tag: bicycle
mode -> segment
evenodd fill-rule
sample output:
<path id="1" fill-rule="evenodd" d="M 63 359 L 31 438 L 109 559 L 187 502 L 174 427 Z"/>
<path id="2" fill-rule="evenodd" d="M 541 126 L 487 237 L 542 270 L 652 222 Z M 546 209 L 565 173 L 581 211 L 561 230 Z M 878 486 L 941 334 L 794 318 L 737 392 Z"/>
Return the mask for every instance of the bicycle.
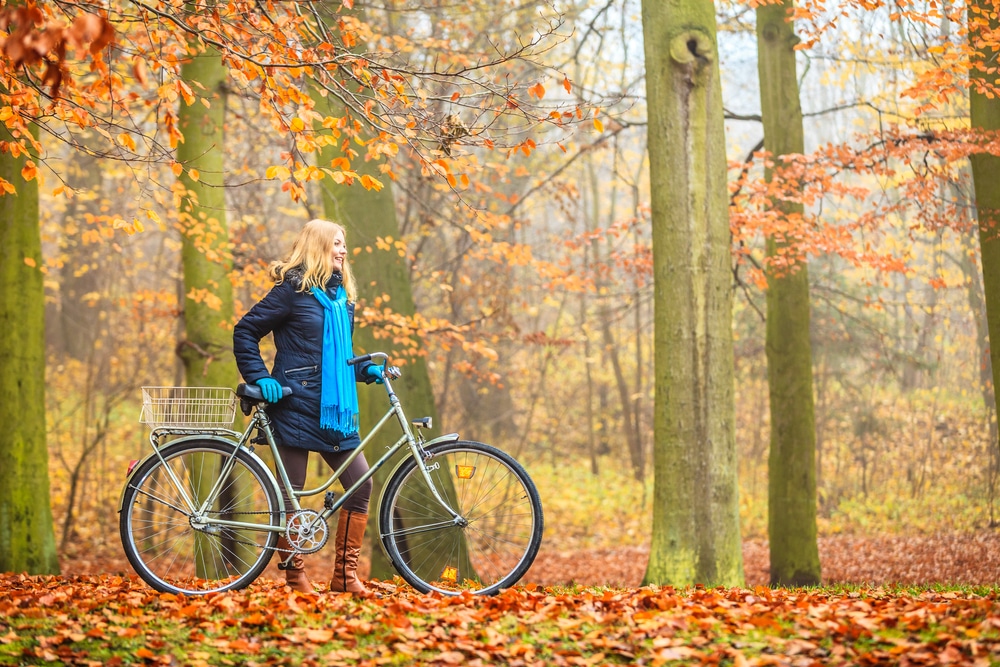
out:
<path id="1" fill-rule="evenodd" d="M 329 539 L 328 521 L 354 492 L 401 450 L 405 455 L 390 473 L 377 503 L 377 537 L 381 548 L 402 579 L 421 592 L 493 594 L 518 582 L 531 566 L 542 540 L 543 514 L 539 495 L 528 473 L 512 456 L 490 445 L 460 439 L 456 432 L 425 441 L 422 430 L 432 427 L 430 417 L 408 422 L 391 382 L 400 377 L 399 369 L 388 366 L 388 354 L 377 352 L 350 359 L 349 365 L 372 359 L 384 362 L 383 384 L 390 406 L 351 456 L 321 486 L 293 491 L 279 456 L 265 402 L 258 387 L 240 383 L 235 393 L 229 388 L 144 387 L 141 421 L 150 426 L 151 453 L 130 468 L 119 504 L 121 539 L 127 558 L 138 575 L 157 591 L 193 595 L 245 588 L 260 576 L 277 550 L 288 563 L 295 552 L 307 554 L 319 551 Z M 338 496 L 328 489 L 394 416 L 403 433 L 355 484 Z M 243 432 L 231 430 L 237 397 L 243 414 L 251 419 Z M 301 506 L 299 498 L 325 493 L 322 512 Z M 275 471 L 254 451 L 254 445 L 267 443 Z M 281 550 L 276 547 L 280 535 L 285 535 L 292 549 Z M 286 511 L 281 490 L 287 490 L 293 508 Z"/>

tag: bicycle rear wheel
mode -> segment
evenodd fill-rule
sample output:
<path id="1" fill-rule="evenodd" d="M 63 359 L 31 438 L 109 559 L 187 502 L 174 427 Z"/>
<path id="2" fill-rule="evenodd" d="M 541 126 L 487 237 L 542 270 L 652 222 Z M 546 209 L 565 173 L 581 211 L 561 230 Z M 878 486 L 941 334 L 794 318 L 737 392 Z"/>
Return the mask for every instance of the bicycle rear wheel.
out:
<path id="1" fill-rule="evenodd" d="M 435 486 L 447 502 L 461 517 L 456 521 L 433 496 L 415 460 L 407 460 L 387 483 L 379 507 L 379 536 L 394 567 L 409 584 L 425 593 L 434 590 L 451 596 L 468 591 L 478 594 L 492 594 L 516 584 L 531 565 L 541 544 L 543 525 L 542 506 L 535 486 L 523 467 L 510 456 L 497 448 L 477 442 L 457 441 L 429 446 L 427 450 L 431 457 L 425 462 Z"/>
<path id="2" fill-rule="evenodd" d="M 162 459 L 155 457 L 148 458 L 131 477 L 123 492 L 120 514 L 120 534 L 126 556 L 139 576 L 154 589 L 162 592 L 199 594 L 244 588 L 258 577 L 271 559 L 279 533 L 258 528 L 219 525 L 213 521 L 243 522 L 267 526 L 279 526 L 282 504 L 268 471 L 257 458 L 242 450 L 237 451 L 232 468 L 216 488 L 216 484 L 236 445 L 222 441 L 206 439 L 172 443 L 161 448 Z M 191 511 L 188 500 L 200 507 L 214 487 L 219 491 L 201 518 Z"/>

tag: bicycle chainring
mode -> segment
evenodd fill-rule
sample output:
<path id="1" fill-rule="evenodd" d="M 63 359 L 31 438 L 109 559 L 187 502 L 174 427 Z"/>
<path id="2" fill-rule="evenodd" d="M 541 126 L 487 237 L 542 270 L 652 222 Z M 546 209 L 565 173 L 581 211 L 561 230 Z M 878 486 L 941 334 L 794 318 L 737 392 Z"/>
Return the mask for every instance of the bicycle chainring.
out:
<path id="1" fill-rule="evenodd" d="M 289 543 L 296 552 L 307 554 L 313 553 L 321 549 L 328 542 L 329 532 L 327 523 L 316 511 L 309 509 L 303 509 L 289 517 L 286 534 Z"/>

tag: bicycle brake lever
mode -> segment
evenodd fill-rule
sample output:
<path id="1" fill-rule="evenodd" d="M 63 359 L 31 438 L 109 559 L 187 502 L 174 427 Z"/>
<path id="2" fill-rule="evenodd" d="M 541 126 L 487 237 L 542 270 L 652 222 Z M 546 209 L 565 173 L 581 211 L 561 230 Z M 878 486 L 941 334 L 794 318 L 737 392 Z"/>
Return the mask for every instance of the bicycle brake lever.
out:
<path id="1" fill-rule="evenodd" d="M 399 368 L 395 366 L 388 366 L 383 370 L 383 375 L 391 380 L 395 380 L 401 378 L 401 372 Z"/>

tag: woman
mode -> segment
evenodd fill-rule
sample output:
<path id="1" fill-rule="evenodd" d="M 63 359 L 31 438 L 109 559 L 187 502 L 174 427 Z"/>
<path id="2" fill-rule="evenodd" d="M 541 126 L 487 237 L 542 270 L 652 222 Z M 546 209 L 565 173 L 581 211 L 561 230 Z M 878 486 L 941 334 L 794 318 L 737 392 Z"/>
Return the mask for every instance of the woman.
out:
<path id="1" fill-rule="evenodd" d="M 258 385 L 268 403 L 280 455 L 294 490 L 303 489 L 310 451 L 318 452 L 332 469 L 337 469 L 359 444 L 356 382 L 382 382 L 382 366 L 367 362 L 353 366 L 345 364 L 353 355 L 351 339 L 357 287 L 348 263 L 345 229 L 337 223 L 312 219 L 299 233 L 286 260 L 274 262 L 269 270 L 275 284 L 268 294 L 248 311 L 234 329 L 234 352 L 240 373 L 247 382 Z M 372 484 L 370 479 L 345 503 L 339 515 L 335 544 L 335 566 L 329 590 L 363 595 L 368 592 L 356 572 L 366 524 Z M 304 571 L 302 555 L 295 553 L 289 558 L 286 551 L 282 556 L 287 585 L 296 591 L 315 592 Z M 359 455 L 340 478 L 345 488 L 350 488 L 369 468 L 363 453 Z M 272 333 L 276 351 L 273 368 L 269 374 L 260 353 L 260 339 Z M 282 535 L 277 548 L 290 550 L 289 541 Z M 282 398 L 282 386 L 292 387 L 292 394 Z M 284 499 L 286 511 L 293 509 L 287 495 Z"/>

